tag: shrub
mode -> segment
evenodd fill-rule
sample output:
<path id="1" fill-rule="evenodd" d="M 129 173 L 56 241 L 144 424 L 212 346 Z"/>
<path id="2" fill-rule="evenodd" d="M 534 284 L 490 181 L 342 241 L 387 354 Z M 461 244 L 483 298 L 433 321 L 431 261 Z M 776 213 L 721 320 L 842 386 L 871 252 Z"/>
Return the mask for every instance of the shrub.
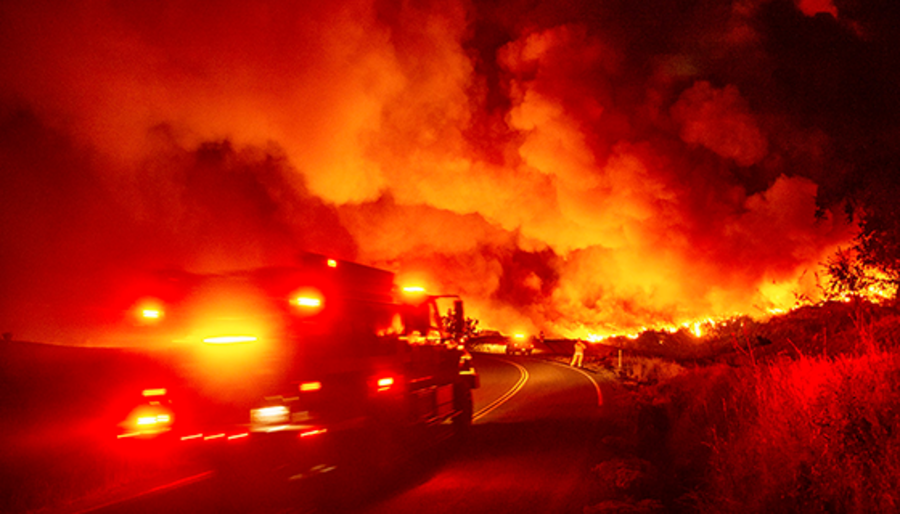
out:
<path id="1" fill-rule="evenodd" d="M 896 512 L 900 506 L 896 483 L 900 475 L 900 433 L 896 429 L 900 420 L 900 362 L 891 354 L 871 353 L 864 356 L 837 360 L 804 358 L 746 370 L 741 381 L 725 381 L 733 397 L 742 399 L 743 404 L 721 410 L 710 420 L 709 461 L 705 487 L 699 492 L 699 507 L 706 512 Z M 722 426 L 731 427 L 725 434 L 716 431 Z M 739 423 L 728 423 L 731 416 L 737 416 Z M 678 443 L 678 434 L 673 434 L 673 443 Z"/>
<path id="2" fill-rule="evenodd" d="M 684 370 L 682 366 L 674 362 L 654 357 L 629 357 L 623 364 L 623 372 L 625 376 L 640 383 L 649 384 L 653 384 L 662 381 L 669 380 L 681 374 Z"/>

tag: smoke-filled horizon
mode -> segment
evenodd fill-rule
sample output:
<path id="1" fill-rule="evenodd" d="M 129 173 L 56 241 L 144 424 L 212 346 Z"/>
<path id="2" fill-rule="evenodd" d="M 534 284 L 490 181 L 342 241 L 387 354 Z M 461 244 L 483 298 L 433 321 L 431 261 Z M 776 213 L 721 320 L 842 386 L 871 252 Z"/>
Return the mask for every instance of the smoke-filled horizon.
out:
<path id="1" fill-rule="evenodd" d="M 888 147 L 898 139 L 896 45 L 891 25 L 871 4 L 818 0 L 537 2 L 524 0 L 466 1 L 216 2 L 103 1 L 65 3 L 0 1 L 0 261 L 0 328 L 34 338 L 57 338 L 56 305 L 103 299 L 133 269 L 169 267 L 206 271 L 287 263 L 301 251 L 314 251 L 390 269 L 446 292 L 460 293 L 483 327 L 575 337 L 630 331 L 639 327 L 790 307 L 798 295 L 816 295 L 819 266 L 837 247 L 850 245 L 856 230 L 836 200 L 854 170 L 852 158 L 875 140 Z"/>

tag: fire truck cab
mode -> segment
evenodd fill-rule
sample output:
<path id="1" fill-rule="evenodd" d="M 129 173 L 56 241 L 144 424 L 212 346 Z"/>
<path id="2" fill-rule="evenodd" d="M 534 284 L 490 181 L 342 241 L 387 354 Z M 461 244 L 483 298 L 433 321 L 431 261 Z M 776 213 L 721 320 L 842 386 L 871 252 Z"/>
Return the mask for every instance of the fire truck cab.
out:
<path id="1" fill-rule="evenodd" d="M 472 423 L 472 389 L 478 387 L 478 376 L 457 334 L 449 333 L 438 307 L 445 297 L 453 301 L 452 315 L 462 320 L 462 302 L 456 297 L 436 296 L 419 291 L 404 293 L 395 286 L 393 273 L 317 255 L 306 255 L 297 267 L 261 269 L 213 276 L 190 276 L 174 287 L 181 290 L 174 302 L 156 301 L 149 316 L 166 321 L 153 328 L 163 337 L 171 337 L 181 354 L 166 377 L 147 384 L 141 400 L 120 425 L 120 440 L 165 440 L 178 446 L 198 448 L 224 471 L 252 464 L 282 470 L 288 478 L 303 478 L 344 466 L 387 467 L 407 455 L 444 440 L 463 437 Z"/>

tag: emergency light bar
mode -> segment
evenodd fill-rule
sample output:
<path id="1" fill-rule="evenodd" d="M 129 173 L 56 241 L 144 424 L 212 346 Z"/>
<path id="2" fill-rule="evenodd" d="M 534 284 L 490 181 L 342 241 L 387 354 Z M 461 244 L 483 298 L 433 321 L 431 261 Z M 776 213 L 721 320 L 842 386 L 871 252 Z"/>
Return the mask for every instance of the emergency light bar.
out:
<path id="1" fill-rule="evenodd" d="M 258 340 L 258 338 L 254 336 L 218 336 L 216 337 L 211 337 L 203 339 L 203 342 L 209 344 L 234 344 L 241 343 L 254 342 Z"/>

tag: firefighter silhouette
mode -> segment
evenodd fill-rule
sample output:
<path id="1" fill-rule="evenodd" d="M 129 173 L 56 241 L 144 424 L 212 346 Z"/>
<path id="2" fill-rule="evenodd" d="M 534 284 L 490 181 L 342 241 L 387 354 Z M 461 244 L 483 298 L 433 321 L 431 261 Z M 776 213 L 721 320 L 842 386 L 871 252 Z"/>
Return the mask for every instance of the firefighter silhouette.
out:
<path id="1" fill-rule="evenodd" d="M 579 340 L 575 342 L 574 351 L 570 364 L 570 366 L 582 368 L 583 366 L 584 351 L 586 347 L 585 343 Z"/>

